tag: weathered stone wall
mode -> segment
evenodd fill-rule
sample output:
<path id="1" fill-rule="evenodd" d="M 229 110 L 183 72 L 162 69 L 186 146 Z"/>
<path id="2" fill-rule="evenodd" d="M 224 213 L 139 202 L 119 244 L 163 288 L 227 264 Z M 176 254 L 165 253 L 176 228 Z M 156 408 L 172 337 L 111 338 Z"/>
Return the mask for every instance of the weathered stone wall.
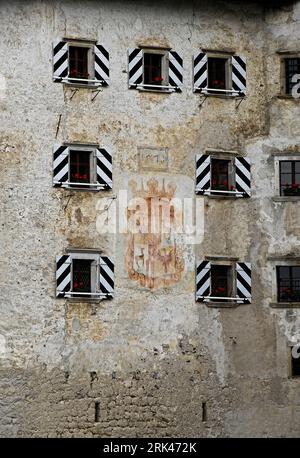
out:
<path id="1" fill-rule="evenodd" d="M 274 202 L 274 152 L 299 151 L 300 132 L 298 101 L 278 98 L 280 78 L 278 49 L 300 49 L 300 4 L 264 11 L 260 5 L 232 2 L 150 2 L 11 2 L 1 1 L 1 73 L 5 77 L 6 89 L 1 92 L 1 219 L 2 227 L 0 261 L 1 284 L 0 357 L 0 435 L 5 436 L 259 436 L 298 436 L 300 415 L 299 380 L 288 379 L 288 345 L 298 331 L 299 311 L 270 309 L 272 265 L 267 256 L 299 252 L 298 202 Z M 126 261 L 129 240 L 126 235 L 100 234 L 97 228 L 108 215 L 100 210 L 121 190 L 128 189 L 131 181 L 147 180 L 152 176 L 176 187 L 176 197 L 194 197 L 195 154 L 208 148 L 237 151 L 248 155 L 253 165 L 253 198 L 236 200 L 205 198 L 205 233 L 203 243 L 183 248 L 184 270 L 176 284 L 150 288 L 129 277 Z M 95 306 L 85 303 L 71 303 L 55 298 L 55 256 L 69 247 L 96 248 L 115 258 L 116 276 L 116 297 Z M 52 82 L 51 42 L 64 36 L 97 40 L 110 48 L 111 82 L 92 102 L 90 90 L 81 89 L 72 96 L 72 90 Z M 109 193 L 85 193 L 52 188 L 52 144 L 65 141 L 95 143 L 110 148 L 113 156 L 113 191 Z M 220 309 L 195 302 L 195 261 L 206 255 L 224 255 L 252 260 L 253 304 Z M 211 49 L 229 49 L 247 58 L 247 96 L 240 105 L 233 99 L 210 97 L 200 106 L 200 96 L 192 93 L 192 54 L 201 47 Z M 184 60 L 184 85 L 182 93 L 160 94 L 127 90 L 127 50 L 140 44 L 168 46 L 180 53 Z M 140 170 L 138 156 L 140 147 L 168 148 L 168 169 L 162 172 Z M 99 402 L 99 421 L 95 423 L 95 402 Z M 207 411 L 207 418 L 203 418 L 203 402 Z"/>

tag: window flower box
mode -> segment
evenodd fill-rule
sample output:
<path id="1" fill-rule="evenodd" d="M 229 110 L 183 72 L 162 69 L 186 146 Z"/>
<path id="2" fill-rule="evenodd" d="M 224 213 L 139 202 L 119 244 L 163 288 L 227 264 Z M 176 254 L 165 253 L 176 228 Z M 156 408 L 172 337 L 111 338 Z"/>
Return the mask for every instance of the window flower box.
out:
<path id="1" fill-rule="evenodd" d="M 285 196 L 300 196 L 300 185 L 295 183 L 291 184 L 293 185 L 286 185 L 286 186 L 283 190 L 284 197 Z"/>

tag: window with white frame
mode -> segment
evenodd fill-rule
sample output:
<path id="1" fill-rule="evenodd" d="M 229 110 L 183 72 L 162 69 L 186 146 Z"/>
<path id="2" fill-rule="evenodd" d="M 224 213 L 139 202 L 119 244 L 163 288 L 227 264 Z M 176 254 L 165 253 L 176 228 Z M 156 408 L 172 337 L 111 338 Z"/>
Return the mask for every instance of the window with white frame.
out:
<path id="1" fill-rule="evenodd" d="M 58 187 L 81 190 L 90 190 L 95 191 L 112 189 L 112 156 L 108 150 L 95 145 L 71 144 L 64 144 L 62 145 L 55 145 L 53 149 L 53 186 Z"/>
<path id="2" fill-rule="evenodd" d="M 246 93 L 246 60 L 243 56 L 231 55 L 227 53 L 198 51 L 194 56 L 193 69 L 193 74 L 194 92 L 213 95 L 244 96 Z"/>
<path id="3" fill-rule="evenodd" d="M 182 59 L 176 51 L 172 50 L 149 48 L 144 48 L 130 48 L 128 54 L 128 58 L 129 88 L 143 90 L 152 90 L 166 92 L 170 92 L 181 91 L 183 79 L 183 64 Z"/>
<path id="4" fill-rule="evenodd" d="M 58 298 L 79 299 L 105 299 L 113 297 L 114 287 L 114 264 L 111 257 L 103 256 L 95 252 L 80 250 L 74 250 L 56 258 L 56 295 Z"/>
<path id="5" fill-rule="evenodd" d="M 289 348 L 290 354 L 289 352 L 290 358 L 290 376 L 293 377 L 300 377 L 300 355 L 298 346 L 293 346 Z"/>
<path id="6" fill-rule="evenodd" d="M 277 302 L 300 302 L 300 265 L 277 265 L 276 268 L 277 290 Z"/>
<path id="7" fill-rule="evenodd" d="M 70 40 L 67 39 L 53 43 L 53 78 L 54 82 L 62 82 L 68 84 L 79 85 L 84 87 L 105 86 L 109 85 L 109 54 L 106 48 L 102 45 L 84 40 Z"/>
<path id="8" fill-rule="evenodd" d="M 200 154 L 196 156 L 196 193 L 200 195 L 215 196 L 249 197 L 250 197 L 251 187 L 251 171 L 249 159 L 245 157 L 233 156 L 224 152 L 224 154 L 209 152 L 206 154 Z"/>
<path id="9" fill-rule="evenodd" d="M 275 190 L 276 196 L 286 199 L 300 197 L 300 155 L 294 155 L 281 153 L 274 156 L 275 166 Z"/>
<path id="10" fill-rule="evenodd" d="M 285 55 L 281 55 L 281 95 L 292 96 L 293 88 L 300 78 L 300 53 L 294 53 L 290 53 Z"/>
<path id="11" fill-rule="evenodd" d="M 196 277 L 196 300 L 203 302 L 247 303 L 251 303 L 251 264 L 247 262 L 240 262 L 210 259 L 205 259 L 198 263 Z"/>

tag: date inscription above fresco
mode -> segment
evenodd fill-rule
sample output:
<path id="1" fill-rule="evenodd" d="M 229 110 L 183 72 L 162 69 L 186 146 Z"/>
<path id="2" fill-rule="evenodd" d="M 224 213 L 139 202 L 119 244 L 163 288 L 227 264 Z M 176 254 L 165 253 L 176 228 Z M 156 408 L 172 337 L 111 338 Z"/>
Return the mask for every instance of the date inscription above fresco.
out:
<path id="1" fill-rule="evenodd" d="M 139 154 L 139 169 L 147 171 L 168 171 L 168 152 L 166 148 L 159 148 L 143 147 L 138 148 Z"/>

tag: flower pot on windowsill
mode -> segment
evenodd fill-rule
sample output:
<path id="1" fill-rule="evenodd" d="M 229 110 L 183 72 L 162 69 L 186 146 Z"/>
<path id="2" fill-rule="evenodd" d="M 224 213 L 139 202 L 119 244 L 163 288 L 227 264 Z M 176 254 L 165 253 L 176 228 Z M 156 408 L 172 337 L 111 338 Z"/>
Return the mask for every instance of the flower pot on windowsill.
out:
<path id="1" fill-rule="evenodd" d="M 300 196 L 300 188 L 297 184 L 297 186 L 293 186 L 283 189 L 283 195 L 286 196 Z"/>

